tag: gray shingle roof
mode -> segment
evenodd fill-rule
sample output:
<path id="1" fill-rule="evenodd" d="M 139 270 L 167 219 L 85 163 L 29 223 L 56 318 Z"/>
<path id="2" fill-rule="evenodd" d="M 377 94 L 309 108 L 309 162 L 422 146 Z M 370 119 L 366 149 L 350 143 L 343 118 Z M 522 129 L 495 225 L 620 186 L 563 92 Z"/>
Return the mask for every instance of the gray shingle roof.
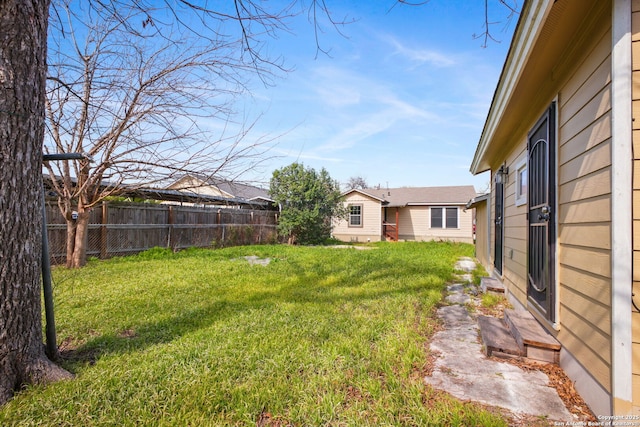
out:
<path id="1" fill-rule="evenodd" d="M 431 205 L 444 204 L 457 204 L 464 205 L 477 194 L 473 186 L 451 186 L 429 187 L 374 188 L 370 188 L 362 190 L 356 190 L 381 200 L 388 206 L 393 207 L 400 207 L 408 205 L 412 205 L 427 204 Z"/>
<path id="2" fill-rule="evenodd" d="M 260 199 L 270 201 L 272 200 L 268 194 L 268 190 L 258 187 L 233 181 L 228 181 L 210 177 L 199 174 L 190 175 L 209 185 L 213 186 L 235 198 L 247 200 L 251 200 Z"/>
<path id="3" fill-rule="evenodd" d="M 225 192 L 233 195 L 234 197 L 249 200 L 259 198 L 267 200 L 271 200 L 267 191 L 261 188 L 249 185 L 236 182 L 221 181 L 213 182 L 213 184 L 221 190 Z"/>

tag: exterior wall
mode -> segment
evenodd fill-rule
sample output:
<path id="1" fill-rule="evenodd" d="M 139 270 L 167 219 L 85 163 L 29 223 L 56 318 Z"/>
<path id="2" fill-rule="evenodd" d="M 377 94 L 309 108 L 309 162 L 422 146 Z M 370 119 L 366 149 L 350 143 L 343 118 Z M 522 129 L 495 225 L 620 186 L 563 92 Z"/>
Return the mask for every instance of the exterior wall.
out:
<path id="1" fill-rule="evenodd" d="M 516 166 L 522 159 L 526 159 L 526 132 L 517 139 L 518 143 L 507 156 L 505 160 L 510 172 L 504 187 L 504 197 L 503 234 L 504 241 L 503 260 L 503 273 L 502 280 L 509 289 L 513 297 L 517 299 L 520 304 L 526 306 L 527 248 L 527 204 L 516 206 L 515 198 L 516 179 L 515 175 Z M 495 194 L 495 181 L 492 182 L 493 190 L 491 194 Z M 495 216 L 495 200 L 493 206 L 493 213 Z M 492 232 L 495 240 L 495 226 Z"/>
<path id="2" fill-rule="evenodd" d="M 472 228 L 473 210 L 464 211 L 464 204 L 458 207 L 458 228 L 431 228 L 431 206 L 408 206 L 399 210 L 399 240 L 431 241 L 432 240 L 445 240 L 468 243 L 473 243 Z M 455 207 L 453 206 L 433 206 L 436 207 Z"/>
<path id="3" fill-rule="evenodd" d="M 458 229 L 436 229 L 430 227 L 430 206 L 410 206 L 403 208 L 399 208 L 399 240 L 407 240 L 425 241 L 436 240 L 446 240 L 473 244 L 472 226 L 473 210 L 464 211 L 464 205 L 458 205 Z M 334 222 L 333 235 L 336 239 L 348 242 L 355 242 L 380 241 L 382 237 L 382 226 L 384 215 L 384 209 L 379 201 L 365 196 L 359 193 L 350 193 L 345 200 L 345 206 L 352 204 L 360 204 L 363 208 L 363 227 L 349 227 L 346 219 Z M 396 208 L 386 208 L 388 222 L 395 223 Z"/>
<path id="4" fill-rule="evenodd" d="M 634 164 L 633 179 L 633 290 L 635 296 L 635 302 L 640 308 L 640 0 L 633 0 L 632 5 L 632 59 L 633 73 L 632 77 L 633 85 L 632 90 L 633 102 L 632 106 L 634 119 L 633 124 L 633 160 Z M 632 336 L 633 346 L 633 402 L 635 415 L 640 413 L 640 313 L 635 309 L 632 316 L 633 324 Z"/>
<path id="5" fill-rule="evenodd" d="M 601 19 L 604 25 L 591 31 L 592 38 L 575 62 L 576 65 L 559 91 L 558 141 L 558 203 L 559 311 L 561 328 L 558 337 L 562 344 L 607 392 L 611 392 L 611 351 L 602 351 L 611 348 L 611 283 L 611 77 L 611 20 L 610 14 Z"/>
<path id="6" fill-rule="evenodd" d="M 487 202 L 476 204 L 475 210 L 476 228 L 475 244 L 476 252 L 475 257 L 486 270 L 490 264 L 490 255 L 489 248 L 490 244 L 489 240 L 489 232 L 490 230 L 488 226 L 489 220 L 489 207 Z"/>
<path id="7" fill-rule="evenodd" d="M 579 367 L 580 374 L 589 378 L 574 378 L 579 392 L 584 395 L 587 383 L 611 394 L 611 283 L 611 15 L 611 5 L 600 8 L 602 15 L 595 17 L 573 42 L 555 69 L 546 86 L 540 88 L 540 97 L 536 105 L 544 105 L 532 119 L 528 119 L 512 137 L 513 143 L 511 150 L 501 159 L 510 169 L 505 189 L 503 280 L 513 300 L 520 305 L 527 307 L 527 205 L 515 206 L 515 167 L 526 154 L 527 133 L 551 102 L 557 97 L 557 121 L 556 136 L 558 193 L 557 198 L 557 324 L 546 326 L 559 340 L 570 357 Z M 490 257 L 493 265 L 495 231 L 492 224 L 490 232 L 492 244 Z M 495 218 L 495 188 L 492 188 L 491 215 Z M 640 342 L 640 333 L 636 333 L 637 341 Z M 640 284 L 640 273 L 636 278 Z"/>
<path id="8" fill-rule="evenodd" d="M 199 180 L 189 176 L 187 176 L 179 180 L 170 186 L 169 185 L 168 189 L 173 190 L 178 190 L 185 189 L 194 193 L 204 195 L 211 196 L 230 197 L 232 196 L 227 193 L 220 191 L 217 187 L 209 185 L 203 185 L 203 182 Z"/>
<path id="9" fill-rule="evenodd" d="M 381 240 L 382 230 L 382 213 L 381 202 L 356 192 L 347 195 L 344 202 L 345 206 L 352 204 L 357 204 L 362 205 L 362 227 L 350 227 L 347 220 L 334 221 L 333 234 L 334 238 L 347 242 L 365 242 L 369 241 L 373 242 Z"/>

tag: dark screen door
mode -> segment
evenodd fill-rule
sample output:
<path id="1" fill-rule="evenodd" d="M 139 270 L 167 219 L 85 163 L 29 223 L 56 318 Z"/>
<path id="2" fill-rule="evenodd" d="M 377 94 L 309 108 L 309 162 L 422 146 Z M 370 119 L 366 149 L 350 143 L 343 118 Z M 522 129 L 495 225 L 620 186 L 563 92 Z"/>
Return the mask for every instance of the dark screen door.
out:
<path id="1" fill-rule="evenodd" d="M 528 201 L 528 299 L 549 321 L 554 322 L 555 284 L 555 247 L 556 243 L 555 222 L 556 213 L 555 200 L 555 102 L 538 122 L 528 135 L 528 166 L 529 170 Z"/>
<path id="2" fill-rule="evenodd" d="M 495 184 L 495 234 L 494 257 L 494 268 L 501 276 L 503 268 L 503 227 L 504 205 L 504 185 L 502 180 L 496 179 Z"/>

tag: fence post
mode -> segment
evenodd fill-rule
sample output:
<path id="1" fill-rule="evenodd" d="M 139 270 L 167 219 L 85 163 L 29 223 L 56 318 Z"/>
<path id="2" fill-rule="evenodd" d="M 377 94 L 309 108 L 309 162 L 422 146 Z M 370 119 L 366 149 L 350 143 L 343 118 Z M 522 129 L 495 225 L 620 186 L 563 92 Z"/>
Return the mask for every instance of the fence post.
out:
<path id="1" fill-rule="evenodd" d="M 108 255 L 108 226 L 107 228 L 108 220 L 108 202 L 104 201 L 102 203 L 102 215 L 100 233 L 101 238 L 100 247 L 100 259 L 106 259 Z"/>
<path id="2" fill-rule="evenodd" d="M 173 241 L 172 237 L 173 231 L 173 227 L 175 220 L 174 215 L 174 211 L 173 206 L 169 205 L 168 208 L 168 231 L 167 248 L 171 248 L 172 246 Z"/>

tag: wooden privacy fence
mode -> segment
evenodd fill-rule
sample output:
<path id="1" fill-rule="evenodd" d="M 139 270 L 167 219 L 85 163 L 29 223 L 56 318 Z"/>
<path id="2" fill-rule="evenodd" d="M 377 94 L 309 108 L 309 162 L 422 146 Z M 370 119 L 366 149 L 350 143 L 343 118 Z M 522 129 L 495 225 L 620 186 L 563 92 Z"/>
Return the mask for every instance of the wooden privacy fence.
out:
<path id="1" fill-rule="evenodd" d="M 87 256 L 106 258 L 137 253 L 155 247 L 163 247 L 177 250 L 192 247 L 218 247 L 248 244 L 268 243 L 277 241 L 276 226 L 278 212 L 266 210 L 254 210 L 235 208 L 201 207 L 154 204 L 103 202 L 102 205 L 91 210 L 87 240 Z M 49 244 L 52 263 L 60 264 L 66 262 L 66 250 L 67 224 L 56 203 L 49 202 L 46 207 Z"/>

